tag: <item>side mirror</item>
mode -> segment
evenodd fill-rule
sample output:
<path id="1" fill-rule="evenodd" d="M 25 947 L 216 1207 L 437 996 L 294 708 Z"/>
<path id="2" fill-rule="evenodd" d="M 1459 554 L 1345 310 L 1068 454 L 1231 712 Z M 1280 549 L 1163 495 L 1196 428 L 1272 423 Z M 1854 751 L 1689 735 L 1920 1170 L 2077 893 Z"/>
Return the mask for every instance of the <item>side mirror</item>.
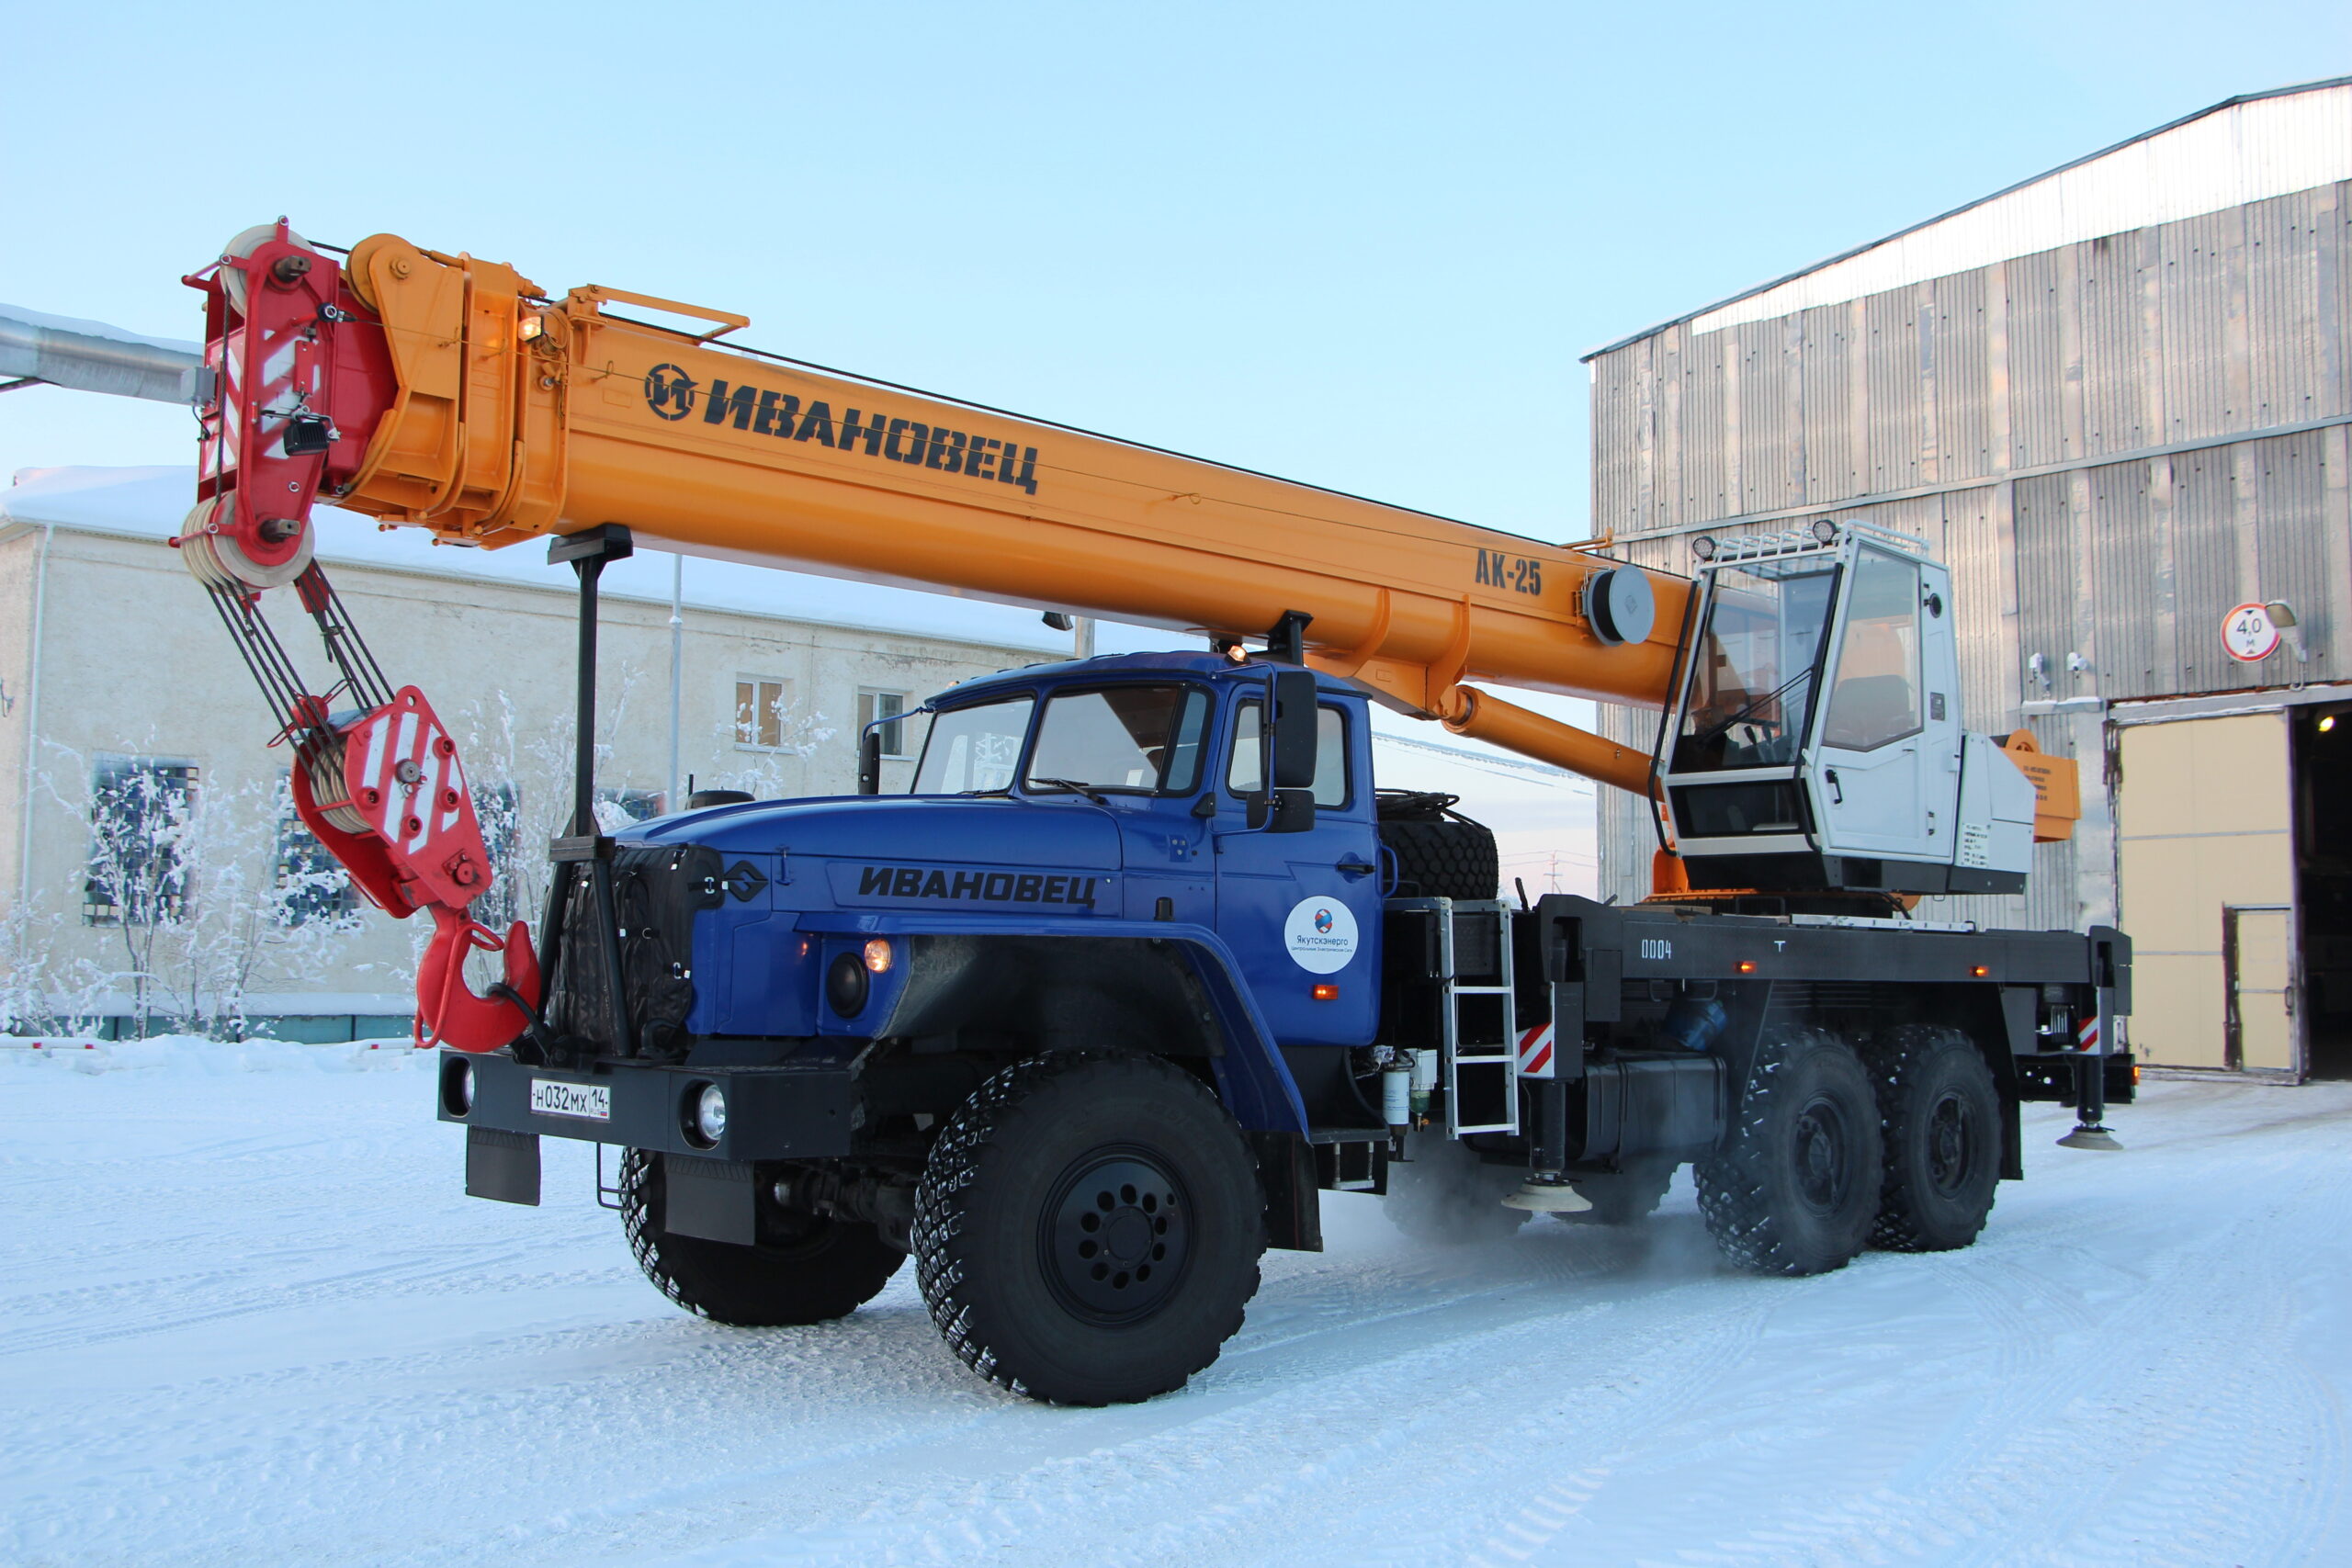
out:
<path id="1" fill-rule="evenodd" d="M 1271 787 L 1278 792 L 1311 790 L 1316 781 L 1318 727 L 1316 676 L 1308 670 L 1276 671 L 1272 676 L 1273 716 L 1271 726 L 1272 756 Z"/>
<path id="2" fill-rule="evenodd" d="M 857 793 L 863 795 L 877 795 L 880 790 L 882 737 L 878 727 L 866 729 L 861 736 L 860 741 Z"/>
<path id="3" fill-rule="evenodd" d="M 1244 826 L 1272 833 L 1293 833 L 1309 830 L 1317 824 L 1317 807 L 1311 789 L 1283 789 L 1268 792 L 1259 792 L 1244 797 Z"/>
<path id="4" fill-rule="evenodd" d="M 1265 829 L 1271 833 L 1294 833 L 1310 830 L 1316 826 L 1317 807 L 1312 790 L 1308 788 L 1281 788 L 1272 793 L 1272 818 Z"/>

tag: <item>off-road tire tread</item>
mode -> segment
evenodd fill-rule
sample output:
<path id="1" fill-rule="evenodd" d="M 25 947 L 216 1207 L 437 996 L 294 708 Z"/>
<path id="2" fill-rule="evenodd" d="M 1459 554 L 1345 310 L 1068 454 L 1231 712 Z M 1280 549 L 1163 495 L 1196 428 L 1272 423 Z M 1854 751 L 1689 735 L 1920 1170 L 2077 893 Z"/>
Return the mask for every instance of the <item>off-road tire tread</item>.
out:
<path id="1" fill-rule="evenodd" d="M 1758 1048 L 1747 1086 L 1735 1107 L 1734 1128 L 1715 1153 L 1694 1165 L 1693 1173 L 1702 1215 L 1721 1253 L 1735 1265 L 1754 1273 L 1792 1277 L 1833 1270 L 1850 1261 L 1852 1254 L 1822 1264 L 1807 1259 L 1793 1251 L 1771 1211 L 1766 1176 L 1757 1164 L 1762 1151 L 1761 1130 L 1776 1104 L 1776 1077 L 1808 1053 L 1833 1051 L 1853 1058 L 1868 1087 L 1867 1072 L 1849 1045 L 1826 1030 L 1792 1026 Z"/>
<path id="2" fill-rule="evenodd" d="M 1871 1246 L 1883 1250 L 1915 1252 L 1954 1250 L 1970 1246 L 1981 1232 L 1993 1206 L 1993 1199 L 1964 1238 L 1936 1238 L 1928 1234 L 1916 1212 L 1898 1158 L 1909 1134 L 1908 1118 L 1913 1109 L 1900 1091 L 1905 1082 L 1939 1054 L 1949 1051 L 1962 1052 L 1983 1066 L 1983 1055 L 1964 1032 L 1947 1026 L 1906 1024 L 1887 1031 L 1862 1051 L 1863 1060 L 1879 1099 L 1883 1123 L 1884 1173 L 1879 1215 L 1871 1232 Z M 1985 1085 L 1993 1085 L 1989 1066 L 1984 1066 Z"/>
<path id="3" fill-rule="evenodd" d="M 1108 1064 L 1163 1079 L 1176 1091 L 1201 1096 L 1232 1131 L 1235 1156 L 1258 1182 L 1255 1162 L 1223 1107 L 1197 1078 L 1160 1058 L 1140 1054 L 1085 1048 L 1047 1053 L 1016 1062 L 991 1076 L 968 1098 L 942 1129 L 930 1152 L 917 1191 L 912 1233 L 917 1283 L 937 1330 L 950 1350 L 980 1378 L 1018 1395 L 1041 1398 L 1000 1363 L 999 1352 L 983 1339 L 963 1291 L 964 1270 L 951 1246 L 964 1224 L 963 1195 L 977 1178 L 980 1154 L 1000 1134 L 1007 1119 L 1023 1101 L 1057 1078 Z M 1229 1320 L 1194 1365 L 1143 1397 L 1171 1391 L 1211 1364 L 1246 1320 L 1246 1304 L 1260 1287 L 1264 1236 L 1262 1190 L 1251 1211 L 1260 1226 L 1247 1265 L 1246 1280 Z"/>
<path id="4" fill-rule="evenodd" d="M 1396 856 L 1399 893 L 1404 896 L 1487 901 L 1496 897 L 1499 881 L 1498 850 L 1492 831 L 1481 824 L 1462 820 L 1385 820 L 1377 825 L 1381 841 Z"/>

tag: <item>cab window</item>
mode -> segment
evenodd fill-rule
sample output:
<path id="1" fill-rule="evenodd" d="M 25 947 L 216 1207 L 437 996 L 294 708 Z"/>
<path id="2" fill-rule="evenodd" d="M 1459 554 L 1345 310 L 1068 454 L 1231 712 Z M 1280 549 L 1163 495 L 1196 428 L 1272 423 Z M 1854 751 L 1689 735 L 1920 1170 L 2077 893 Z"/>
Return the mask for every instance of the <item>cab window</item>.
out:
<path id="1" fill-rule="evenodd" d="M 1921 728 L 1918 572 L 1915 564 L 1867 550 L 1857 563 L 1821 737 L 1823 745 L 1864 752 L 1917 733 Z"/>
<path id="2" fill-rule="evenodd" d="M 1318 708 L 1317 765 L 1313 796 L 1318 807 L 1337 809 L 1347 806 L 1351 796 L 1346 740 L 1346 715 L 1337 707 L 1324 705 Z M 1262 705 L 1258 699 L 1247 699 L 1237 705 L 1233 744 L 1226 784 L 1227 792 L 1238 796 L 1256 794 L 1263 787 L 1265 746 L 1261 715 Z"/>
<path id="3" fill-rule="evenodd" d="M 1081 786 L 1097 791 L 1148 793 L 1188 793 L 1197 786 L 1209 700 L 1206 692 L 1188 686 L 1129 684 L 1057 693 L 1047 700 L 1024 777 L 1024 787 L 1034 792 Z"/>

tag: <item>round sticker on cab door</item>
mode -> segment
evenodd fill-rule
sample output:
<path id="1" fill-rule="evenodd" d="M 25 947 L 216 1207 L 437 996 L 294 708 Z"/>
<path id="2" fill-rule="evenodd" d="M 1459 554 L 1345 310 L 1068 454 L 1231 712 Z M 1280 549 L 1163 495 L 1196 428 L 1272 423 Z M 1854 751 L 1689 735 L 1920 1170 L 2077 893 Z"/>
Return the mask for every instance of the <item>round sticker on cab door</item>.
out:
<path id="1" fill-rule="evenodd" d="M 1284 945 L 1295 963 L 1310 973 L 1327 974 L 1338 971 L 1351 962 L 1358 948 L 1358 925 L 1351 912 L 1337 898 L 1320 897 L 1304 900 L 1293 908 L 1284 925 Z"/>

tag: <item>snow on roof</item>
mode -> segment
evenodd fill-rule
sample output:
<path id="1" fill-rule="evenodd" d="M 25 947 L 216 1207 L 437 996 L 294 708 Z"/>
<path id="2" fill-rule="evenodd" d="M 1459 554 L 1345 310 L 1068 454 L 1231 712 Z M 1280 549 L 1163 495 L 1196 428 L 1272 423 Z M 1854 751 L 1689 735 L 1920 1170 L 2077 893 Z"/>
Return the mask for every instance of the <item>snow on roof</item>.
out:
<path id="1" fill-rule="evenodd" d="M 1693 335 L 1866 296 L 2098 237 L 2178 220 L 2352 178 L 2352 76 L 2233 97 L 1929 220 L 1592 351 L 1582 357 L 1586 363 L 1687 321 Z"/>
<path id="2" fill-rule="evenodd" d="M 684 598 L 688 606 L 848 628 L 879 630 L 1038 652 L 1067 652 L 1069 636 L 1045 626 L 1035 610 L 687 556 Z M 158 540 L 174 535 L 194 501 L 196 479 L 192 466 L 131 468 L 71 467 L 18 469 L 14 486 L 0 492 L 0 521 Z M 329 566 L 350 565 L 571 592 L 576 580 L 569 568 L 548 564 L 543 550 L 526 545 L 493 550 L 440 546 L 419 528 L 379 529 L 371 518 L 323 505 L 317 508 L 317 558 Z M 605 595 L 667 604 L 671 598 L 673 556 L 652 549 L 607 567 L 601 582 Z M 1170 633 L 1136 631 L 1143 648 L 1167 646 Z"/>
<path id="3" fill-rule="evenodd" d="M 95 321 L 57 316 L 0 302 L 0 321 L 17 322 L 50 332 L 62 333 L 187 355 L 198 364 L 202 360 L 204 345 L 198 342 L 151 336 Z"/>

